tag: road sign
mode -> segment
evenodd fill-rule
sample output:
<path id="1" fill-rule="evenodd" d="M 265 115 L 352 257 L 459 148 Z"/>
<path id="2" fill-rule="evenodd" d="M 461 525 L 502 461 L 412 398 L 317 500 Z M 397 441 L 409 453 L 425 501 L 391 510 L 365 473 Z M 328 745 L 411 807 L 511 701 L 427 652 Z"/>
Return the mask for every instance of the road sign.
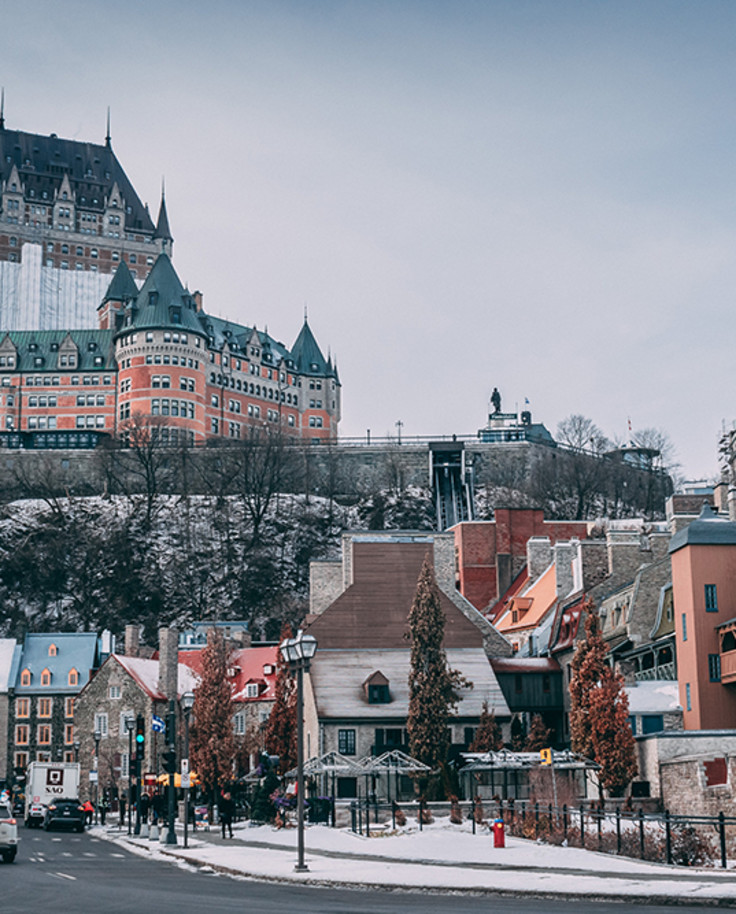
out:
<path id="1" fill-rule="evenodd" d="M 187 789 L 191 787 L 191 779 L 189 767 L 189 758 L 182 758 L 180 763 L 181 769 L 181 788 Z"/>
<path id="2" fill-rule="evenodd" d="M 89 774 L 89 782 L 92 783 L 97 783 L 98 779 L 98 772 L 96 771 L 90 771 Z"/>
<path id="3" fill-rule="evenodd" d="M 552 748 L 546 748 L 540 750 L 541 765 L 552 765 Z"/>

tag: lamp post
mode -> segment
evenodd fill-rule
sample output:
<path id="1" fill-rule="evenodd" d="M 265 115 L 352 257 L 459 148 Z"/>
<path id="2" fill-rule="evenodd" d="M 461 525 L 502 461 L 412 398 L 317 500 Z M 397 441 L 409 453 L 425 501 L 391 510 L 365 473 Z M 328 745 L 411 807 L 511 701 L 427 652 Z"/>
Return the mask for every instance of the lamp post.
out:
<path id="1" fill-rule="evenodd" d="M 132 785 L 133 781 L 132 772 L 132 767 L 133 763 L 132 756 L 132 737 L 136 722 L 134 717 L 130 716 L 125 719 L 125 725 L 128 735 L 128 745 L 129 749 L 128 756 L 128 798 L 127 821 L 127 834 L 131 836 L 132 830 Z"/>
<path id="2" fill-rule="evenodd" d="M 296 672 L 297 682 L 297 815 L 298 839 L 298 856 L 295 872 L 309 871 L 304 861 L 304 757 L 303 744 L 304 740 L 303 727 L 304 706 L 303 685 L 303 674 L 309 671 L 311 661 L 317 649 L 317 642 L 313 635 L 305 635 L 301 629 L 294 638 L 284 640 L 280 646 L 282 657 L 289 665 L 291 672 Z"/>
<path id="3" fill-rule="evenodd" d="M 96 826 L 98 823 L 98 812 L 99 790 L 99 745 L 101 738 L 101 732 L 99 729 L 95 729 L 93 736 L 95 747 L 95 756 L 94 760 L 95 776 L 95 801 L 94 820 Z"/>
<path id="4" fill-rule="evenodd" d="M 189 764 L 189 725 L 191 712 L 194 705 L 195 697 L 193 692 L 187 692 L 183 694 L 181 701 L 184 717 L 184 747 L 183 756 L 181 764 L 182 784 L 184 787 L 184 848 L 188 847 L 189 792 L 190 775 Z"/>
<path id="5" fill-rule="evenodd" d="M 79 757 L 79 752 L 80 744 L 79 740 L 74 740 L 73 744 L 74 756 L 74 761 L 78 763 Z"/>

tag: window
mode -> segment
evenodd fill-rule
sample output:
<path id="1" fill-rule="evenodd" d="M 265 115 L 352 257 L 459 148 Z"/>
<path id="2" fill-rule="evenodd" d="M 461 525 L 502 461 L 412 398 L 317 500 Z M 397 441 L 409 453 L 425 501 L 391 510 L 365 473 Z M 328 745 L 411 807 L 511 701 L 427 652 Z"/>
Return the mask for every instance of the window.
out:
<path id="1" fill-rule="evenodd" d="M 15 745 L 28 745 L 29 741 L 29 727 L 25 724 L 20 724 L 15 726 Z"/>
<path id="2" fill-rule="evenodd" d="M 121 685 L 110 685 L 109 690 L 109 698 L 112 700 L 116 700 L 121 698 Z"/>
<path id="3" fill-rule="evenodd" d="M 387 684 L 369 684 L 368 689 L 368 699 L 370 704 L 385 703 L 389 703 L 390 699 L 389 688 Z"/>
<path id="4" fill-rule="evenodd" d="M 705 608 L 707 612 L 718 612 L 717 597 L 717 586 L 714 584 L 706 584 L 704 589 L 705 591 Z"/>
<path id="5" fill-rule="evenodd" d="M 97 712 L 94 717 L 94 730 L 99 732 L 102 738 L 106 738 L 108 735 L 108 714 L 103 712 Z"/>
<path id="6" fill-rule="evenodd" d="M 721 661 L 720 654 L 709 654 L 708 659 L 709 681 L 712 682 L 721 682 Z"/>
<path id="7" fill-rule="evenodd" d="M 38 703 L 38 716 L 42 718 L 50 718 L 52 713 L 52 699 L 47 697 L 40 697 Z"/>
<path id="8" fill-rule="evenodd" d="M 28 752 L 16 752 L 14 756 L 14 764 L 15 768 L 19 768 L 25 770 L 28 765 Z"/>
<path id="9" fill-rule="evenodd" d="M 73 744 L 74 740 L 74 724 L 65 724 L 64 729 L 64 743 L 67 745 Z"/>
<path id="10" fill-rule="evenodd" d="M 37 730 L 37 745 L 50 745 L 51 741 L 51 726 L 48 724 L 39 724 Z"/>
<path id="11" fill-rule="evenodd" d="M 31 686 L 31 674 L 30 670 L 26 669 L 21 672 L 21 686 Z"/>
<path id="12" fill-rule="evenodd" d="M 347 756 L 356 754 L 356 733 L 355 729 L 340 729 L 338 732 L 338 752 L 343 755 Z"/>
<path id="13" fill-rule="evenodd" d="M 74 705 L 75 699 L 72 697 L 67 697 L 65 700 L 65 709 L 64 714 L 66 718 L 73 718 L 74 714 Z"/>
<path id="14" fill-rule="evenodd" d="M 257 698 L 259 695 L 259 685 L 256 683 L 248 683 L 246 686 L 246 698 Z"/>
<path id="15" fill-rule="evenodd" d="M 245 716 L 244 712 L 237 712 L 233 718 L 233 730 L 236 735 L 244 736 L 246 731 Z"/>
<path id="16" fill-rule="evenodd" d="M 683 641 L 687 641 L 687 624 L 686 615 L 684 612 L 681 617 L 682 621 L 682 635 Z"/>
<path id="17" fill-rule="evenodd" d="M 27 698 L 17 698 L 16 701 L 16 711 L 15 709 L 16 718 L 28 718 L 30 715 L 30 700 Z"/>
<path id="18" fill-rule="evenodd" d="M 47 668 L 42 671 L 41 676 L 41 686 L 49 686 L 51 683 L 51 671 Z"/>
<path id="19" fill-rule="evenodd" d="M 692 711 L 691 696 L 691 690 L 690 683 L 686 683 L 686 711 Z"/>
<path id="20" fill-rule="evenodd" d="M 49 646 L 48 651 L 48 656 L 57 656 L 58 652 L 57 646 L 53 643 Z"/>

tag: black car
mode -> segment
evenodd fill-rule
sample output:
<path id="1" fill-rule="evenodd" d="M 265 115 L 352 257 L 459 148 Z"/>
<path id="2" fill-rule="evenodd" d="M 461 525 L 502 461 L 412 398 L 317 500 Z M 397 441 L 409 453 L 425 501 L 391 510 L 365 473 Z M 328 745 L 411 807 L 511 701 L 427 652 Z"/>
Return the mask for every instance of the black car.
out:
<path id="1" fill-rule="evenodd" d="M 66 798 L 54 799 L 47 807 L 44 816 L 43 828 L 47 831 L 56 826 L 72 828 L 79 832 L 84 831 L 86 811 L 78 799 Z"/>

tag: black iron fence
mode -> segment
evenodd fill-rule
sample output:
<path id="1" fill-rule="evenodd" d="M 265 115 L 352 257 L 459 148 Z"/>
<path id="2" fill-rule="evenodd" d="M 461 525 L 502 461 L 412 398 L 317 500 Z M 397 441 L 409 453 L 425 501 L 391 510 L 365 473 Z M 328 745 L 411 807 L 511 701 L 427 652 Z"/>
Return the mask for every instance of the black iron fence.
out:
<path id="1" fill-rule="evenodd" d="M 736 818 L 720 813 L 716 816 L 651 813 L 618 806 L 614 809 L 601 808 L 594 804 L 558 807 L 533 801 L 496 800 L 444 802 L 379 803 L 368 799 L 350 803 L 350 826 L 354 832 L 370 836 L 372 831 L 401 828 L 412 819 L 422 829 L 438 816 L 448 816 L 457 825 L 470 822 L 472 833 L 487 836 L 493 823 L 502 820 L 506 834 L 563 846 L 578 847 L 642 860 L 687 866 L 727 866 L 729 858 L 736 858 Z"/>

